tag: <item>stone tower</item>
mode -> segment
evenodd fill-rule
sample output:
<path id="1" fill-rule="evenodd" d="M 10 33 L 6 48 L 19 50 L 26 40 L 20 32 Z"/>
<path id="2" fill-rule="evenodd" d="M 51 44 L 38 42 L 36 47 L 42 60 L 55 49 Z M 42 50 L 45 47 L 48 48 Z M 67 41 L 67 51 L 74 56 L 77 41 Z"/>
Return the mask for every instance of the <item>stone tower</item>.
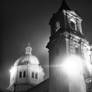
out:
<path id="1" fill-rule="evenodd" d="M 77 55 L 81 57 L 87 61 L 85 62 L 90 62 L 90 58 L 91 54 L 90 49 L 91 49 L 89 43 L 84 37 L 84 35 L 82 31 L 82 25 L 81 27 L 82 18 L 72 10 L 70 9 L 65 1 L 66 0 L 63 0 L 62 4 L 58 11 L 57 12 L 53 14 L 52 18 L 51 18 L 49 23 L 51 30 L 51 35 L 49 41 L 47 45 L 47 47 L 49 50 L 49 55 L 50 71 L 50 92 L 86 92 L 85 89 L 86 91 L 84 80 L 83 78 L 83 86 L 85 86 L 78 89 L 80 90 L 76 90 L 79 88 L 77 87 L 75 89 L 71 89 L 75 87 L 69 88 L 68 76 L 67 78 L 67 76 L 61 68 L 60 65 L 63 61 L 64 58 L 68 55 Z M 80 85 L 79 86 L 82 84 L 80 83 L 76 86 Z"/>
<path id="2" fill-rule="evenodd" d="M 29 44 L 28 45 L 25 49 L 25 55 L 21 57 L 16 60 L 13 66 L 10 70 L 10 84 L 8 89 L 15 92 L 24 92 L 28 90 L 28 89 L 33 87 L 37 85 L 43 81 L 44 81 L 44 73 L 43 69 L 40 64 L 38 58 L 36 56 L 32 55 L 32 49 Z"/>

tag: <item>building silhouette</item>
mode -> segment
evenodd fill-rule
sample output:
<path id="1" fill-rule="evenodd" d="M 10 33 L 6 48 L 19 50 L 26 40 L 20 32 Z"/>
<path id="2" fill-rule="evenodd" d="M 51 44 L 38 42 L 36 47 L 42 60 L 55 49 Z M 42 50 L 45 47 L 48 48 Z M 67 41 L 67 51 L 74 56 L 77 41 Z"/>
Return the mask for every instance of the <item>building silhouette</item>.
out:
<path id="1" fill-rule="evenodd" d="M 51 29 L 50 32 L 51 33 L 48 44 L 47 44 L 46 48 L 48 48 L 49 58 L 49 74 L 50 74 L 48 79 L 44 80 L 44 75 L 45 77 L 44 71 L 39 62 L 37 58 L 38 57 L 33 56 L 31 52 L 32 48 L 28 45 L 28 46 L 26 49 L 26 51 L 25 56 L 22 57 L 18 59 L 15 63 L 13 68 L 16 67 L 17 67 L 17 69 L 14 74 L 16 75 L 12 76 L 12 71 L 10 71 L 11 73 L 10 83 L 9 88 L 11 91 L 18 92 L 87 92 L 91 91 L 89 89 L 88 83 L 89 85 L 91 82 L 91 71 L 86 64 L 88 64 L 91 66 L 92 51 L 92 47 L 89 43 L 85 38 L 84 34 L 82 30 L 82 24 L 81 26 L 82 20 L 82 18 L 74 11 L 68 7 L 67 3 L 63 0 L 61 7 L 59 8 L 57 12 L 53 14 L 50 20 L 49 24 Z M 78 76 L 77 76 L 72 77 L 76 79 L 72 80 L 72 78 L 68 77 L 61 67 L 59 65 L 63 63 L 63 59 L 67 57 L 68 56 L 73 56 L 71 55 L 75 55 L 82 58 L 82 66 L 85 71 L 77 72 L 76 70 L 74 74 L 78 74 Z M 76 61 L 75 59 L 74 61 Z"/>

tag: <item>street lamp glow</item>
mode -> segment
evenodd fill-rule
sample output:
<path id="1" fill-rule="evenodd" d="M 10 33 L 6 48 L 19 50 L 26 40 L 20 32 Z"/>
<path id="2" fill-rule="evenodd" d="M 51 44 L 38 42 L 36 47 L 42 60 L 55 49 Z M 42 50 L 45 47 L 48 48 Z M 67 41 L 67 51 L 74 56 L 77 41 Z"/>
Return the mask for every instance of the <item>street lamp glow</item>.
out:
<path id="1" fill-rule="evenodd" d="M 10 70 L 10 76 L 12 77 L 16 74 L 16 70 L 17 71 L 15 66 L 12 66 Z"/>

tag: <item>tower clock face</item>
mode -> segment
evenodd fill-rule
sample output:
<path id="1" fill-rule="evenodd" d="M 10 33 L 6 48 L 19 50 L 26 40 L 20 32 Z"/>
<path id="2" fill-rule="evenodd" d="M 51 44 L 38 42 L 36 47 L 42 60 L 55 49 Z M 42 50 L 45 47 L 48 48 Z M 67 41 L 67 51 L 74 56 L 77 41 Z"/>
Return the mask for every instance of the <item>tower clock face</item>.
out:
<path id="1" fill-rule="evenodd" d="M 60 28 L 60 22 L 58 20 L 56 23 L 56 30 L 57 32 Z"/>

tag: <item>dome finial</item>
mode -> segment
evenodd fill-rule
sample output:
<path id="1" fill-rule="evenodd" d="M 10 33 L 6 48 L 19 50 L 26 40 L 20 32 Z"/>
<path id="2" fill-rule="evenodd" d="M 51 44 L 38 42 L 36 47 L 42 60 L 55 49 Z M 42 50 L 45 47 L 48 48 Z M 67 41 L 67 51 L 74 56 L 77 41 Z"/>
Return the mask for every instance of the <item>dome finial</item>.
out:
<path id="1" fill-rule="evenodd" d="M 29 55 L 33 54 L 31 53 L 32 51 L 32 46 L 31 48 L 30 43 L 28 43 L 28 46 L 24 49 L 26 50 L 25 54 Z"/>

